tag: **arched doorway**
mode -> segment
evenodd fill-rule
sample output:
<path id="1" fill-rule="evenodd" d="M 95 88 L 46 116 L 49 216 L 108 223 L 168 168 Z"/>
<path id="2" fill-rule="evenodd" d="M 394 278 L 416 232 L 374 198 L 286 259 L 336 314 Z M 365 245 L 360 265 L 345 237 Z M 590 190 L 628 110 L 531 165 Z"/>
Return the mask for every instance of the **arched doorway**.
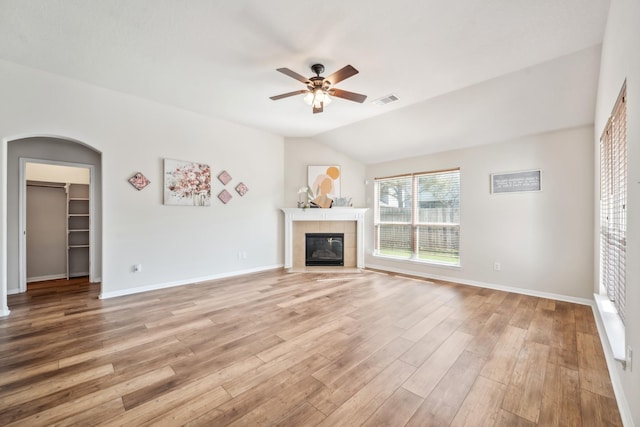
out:
<path id="1" fill-rule="evenodd" d="M 33 161 L 66 164 L 78 164 L 88 166 L 92 169 L 92 179 L 91 186 L 94 216 L 92 220 L 93 240 L 92 267 L 92 280 L 101 281 L 102 263 L 102 188 L 101 153 L 85 143 L 64 137 L 40 136 L 33 136 L 13 139 L 7 142 L 6 169 L 7 173 L 6 186 L 7 203 L 6 226 L 7 233 L 6 238 L 5 258 L 6 266 L 6 291 L 4 304 L 6 308 L 6 295 L 21 292 L 21 283 L 26 283 L 26 272 L 24 268 L 24 230 L 22 206 L 20 198 L 21 188 L 25 183 L 21 180 L 20 169 L 21 160 L 29 159 Z"/>

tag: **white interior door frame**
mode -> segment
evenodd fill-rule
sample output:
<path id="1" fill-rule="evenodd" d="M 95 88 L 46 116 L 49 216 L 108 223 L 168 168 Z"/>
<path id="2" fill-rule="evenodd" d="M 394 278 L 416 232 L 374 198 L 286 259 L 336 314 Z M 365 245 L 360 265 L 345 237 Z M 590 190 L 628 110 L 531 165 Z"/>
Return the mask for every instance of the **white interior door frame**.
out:
<path id="1" fill-rule="evenodd" d="M 19 292 L 26 292 L 27 286 L 26 255 L 26 184 L 26 163 L 32 163 L 83 168 L 89 169 L 90 173 L 89 195 L 89 211 L 90 215 L 89 234 L 89 281 L 94 283 L 96 275 L 95 267 L 96 233 L 95 208 L 95 169 L 94 165 L 69 162 L 65 162 L 41 159 L 25 158 L 21 157 L 19 165 L 19 228 L 20 232 L 19 241 Z"/>

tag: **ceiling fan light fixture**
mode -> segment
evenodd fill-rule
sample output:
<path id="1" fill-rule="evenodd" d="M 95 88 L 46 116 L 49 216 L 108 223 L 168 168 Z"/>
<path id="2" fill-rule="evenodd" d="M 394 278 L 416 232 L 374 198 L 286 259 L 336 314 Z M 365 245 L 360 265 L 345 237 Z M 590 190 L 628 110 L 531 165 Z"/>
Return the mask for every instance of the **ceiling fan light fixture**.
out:
<path id="1" fill-rule="evenodd" d="M 324 66 L 320 64 L 315 64 L 310 67 L 316 76 L 307 78 L 287 68 L 277 68 L 278 71 L 303 83 L 306 87 L 306 89 L 286 93 L 270 97 L 273 101 L 297 95 L 304 94 L 303 100 L 307 105 L 312 106 L 314 114 L 323 112 L 324 106 L 330 104 L 334 96 L 340 98 L 360 103 L 364 102 L 368 96 L 335 88 L 332 86 L 358 73 L 350 64 L 335 72 L 326 78 L 320 75 L 324 70 Z"/>
<path id="2" fill-rule="evenodd" d="M 323 94 L 322 102 L 323 102 L 325 106 L 330 104 L 332 100 L 328 93 L 326 92 L 322 92 Z"/>
<path id="3" fill-rule="evenodd" d="M 313 105 L 314 95 L 315 94 L 311 91 L 309 91 L 305 96 L 303 99 L 306 104 L 310 106 Z"/>
<path id="4" fill-rule="evenodd" d="M 304 96 L 304 101 L 307 105 L 312 106 L 319 108 L 323 105 L 327 105 L 331 102 L 331 98 L 328 93 L 320 89 L 316 89 L 312 91 L 309 91 L 305 97 Z"/>

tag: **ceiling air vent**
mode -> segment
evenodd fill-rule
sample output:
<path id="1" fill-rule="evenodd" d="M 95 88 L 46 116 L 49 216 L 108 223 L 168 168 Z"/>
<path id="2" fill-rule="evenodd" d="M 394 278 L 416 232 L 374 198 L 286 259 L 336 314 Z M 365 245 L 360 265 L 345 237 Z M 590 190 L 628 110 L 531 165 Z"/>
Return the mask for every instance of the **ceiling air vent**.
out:
<path id="1" fill-rule="evenodd" d="M 396 95 L 391 94 L 378 99 L 373 101 L 373 104 L 380 106 L 386 105 L 386 104 L 397 101 L 399 99 Z"/>

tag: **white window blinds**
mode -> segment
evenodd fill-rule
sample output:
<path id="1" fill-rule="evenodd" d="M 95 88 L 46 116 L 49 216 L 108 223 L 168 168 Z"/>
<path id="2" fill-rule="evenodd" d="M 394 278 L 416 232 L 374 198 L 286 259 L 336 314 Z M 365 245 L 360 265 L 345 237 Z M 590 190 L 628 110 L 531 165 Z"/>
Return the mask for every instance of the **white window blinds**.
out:
<path id="1" fill-rule="evenodd" d="M 626 259 L 626 219 L 627 185 L 627 161 L 626 106 L 626 85 L 624 85 L 600 141 L 600 177 L 601 183 L 600 206 L 600 282 L 608 297 L 614 304 L 623 323 L 625 319 L 625 305 L 626 283 L 625 273 Z"/>
<path id="2" fill-rule="evenodd" d="M 423 173 L 375 179 L 375 249 L 377 255 L 412 259 L 421 261 L 459 265 L 460 217 L 459 201 L 460 197 L 460 170 Z"/>
<path id="3" fill-rule="evenodd" d="M 412 176 L 402 176 L 377 180 L 375 184 L 376 198 L 375 210 L 376 250 L 378 254 L 406 258 L 411 257 L 412 251 L 413 199 Z"/>

